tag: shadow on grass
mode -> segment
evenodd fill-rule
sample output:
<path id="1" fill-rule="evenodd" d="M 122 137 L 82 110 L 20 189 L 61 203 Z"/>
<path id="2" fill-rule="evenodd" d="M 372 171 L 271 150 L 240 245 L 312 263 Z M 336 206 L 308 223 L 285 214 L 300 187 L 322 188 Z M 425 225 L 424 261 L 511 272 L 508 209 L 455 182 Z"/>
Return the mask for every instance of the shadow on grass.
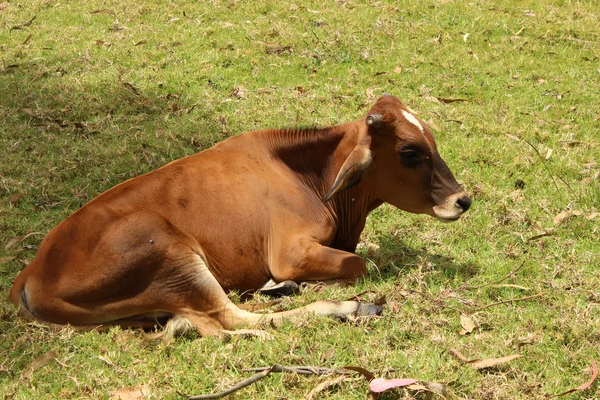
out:
<path id="1" fill-rule="evenodd" d="M 370 261 L 376 266 L 370 275 L 373 280 L 382 280 L 386 281 L 395 279 L 399 276 L 406 275 L 415 270 L 430 271 L 439 271 L 445 279 L 465 281 L 476 275 L 480 267 L 470 262 L 461 262 L 451 257 L 438 254 L 426 247 L 414 248 L 405 241 L 392 234 L 384 234 L 377 237 L 377 248 L 362 249 L 358 254 Z"/>
<path id="2" fill-rule="evenodd" d="M 183 128 L 181 132 L 174 132 L 176 139 L 187 139 L 193 135 L 204 134 L 210 140 L 204 140 L 201 136 L 193 140 L 187 140 L 187 145 L 195 151 L 199 151 L 214 144 L 214 134 L 218 132 L 219 122 L 209 101 L 195 102 L 181 91 L 177 92 L 164 87 L 158 83 L 149 83 L 145 89 L 141 89 L 128 82 L 116 71 L 94 81 L 87 77 L 78 77 L 76 72 L 68 71 L 61 67 L 55 67 L 56 62 L 48 61 L 44 64 L 25 63 L 0 70 L 0 89 L 9 95 L 0 96 L 0 113 L 6 120 L 29 129 L 13 131 L 11 136 L 24 135 L 28 138 L 39 136 L 57 135 L 66 136 L 73 140 L 87 139 L 107 131 L 117 131 L 122 130 L 121 134 L 130 135 L 148 128 L 160 129 L 170 124 Z M 184 124 L 170 121 L 184 118 L 189 124 Z M 64 68 L 75 69 L 75 64 L 71 63 Z M 208 119 L 209 123 L 196 123 Z"/>

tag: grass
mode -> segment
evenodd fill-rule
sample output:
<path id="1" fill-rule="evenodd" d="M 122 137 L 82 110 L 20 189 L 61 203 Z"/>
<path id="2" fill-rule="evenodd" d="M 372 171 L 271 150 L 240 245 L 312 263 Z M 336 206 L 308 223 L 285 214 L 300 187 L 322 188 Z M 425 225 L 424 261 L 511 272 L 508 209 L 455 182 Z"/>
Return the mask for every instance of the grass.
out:
<path id="1" fill-rule="evenodd" d="M 589 380 L 591 359 L 599 360 L 600 299 L 599 188 L 600 135 L 599 4 L 591 1 L 405 1 L 211 2 L 22 1 L 0 3 L 0 395 L 7 399 L 108 398 L 118 388 L 146 385 L 146 398 L 178 398 L 176 391 L 198 394 L 221 390 L 249 376 L 241 369 L 278 363 L 338 368 L 349 364 L 370 369 L 399 368 L 386 377 L 409 377 L 446 383 L 453 396 L 463 399 L 531 399 L 562 392 Z M 472 210 L 457 224 L 443 225 L 428 217 L 406 214 L 385 205 L 371 213 L 359 253 L 369 260 L 370 276 L 353 287 L 309 294 L 292 300 L 294 306 L 325 298 L 344 299 L 368 289 L 367 301 L 386 294 L 388 303 L 383 318 L 345 323 L 311 318 L 300 327 L 283 326 L 270 342 L 236 337 L 227 343 L 215 338 L 181 338 L 166 346 L 146 344 L 139 333 L 115 329 L 107 333 L 54 332 L 19 319 L 6 296 L 14 278 L 35 253 L 41 233 L 16 242 L 12 239 L 33 232 L 46 232 L 99 193 L 124 180 L 199 151 L 231 135 L 260 128 L 335 124 L 359 118 L 384 90 L 397 95 L 434 127 L 441 154 L 475 200 Z M 305 397 L 324 378 L 274 374 L 233 396 L 261 399 Z M 453 357 L 448 349 L 457 349 L 469 358 L 499 357 L 519 352 L 523 357 L 490 369 L 476 370 Z M 318 394 L 331 399 L 364 398 L 368 392 L 366 381 L 346 381 Z M 469 314 L 478 326 L 471 335 L 460 335 L 460 313 Z M 569 397 L 577 399 L 598 398 L 596 385 Z M 425 398 L 417 393 L 398 391 L 381 398 Z M 565 219 L 555 217 L 565 210 L 578 211 Z M 516 270 L 515 274 L 496 285 L 490 285 Z M 50 351 L 49 362 L 35 362 Z M 530 300 L 509 301 L 538 294 Z"/>

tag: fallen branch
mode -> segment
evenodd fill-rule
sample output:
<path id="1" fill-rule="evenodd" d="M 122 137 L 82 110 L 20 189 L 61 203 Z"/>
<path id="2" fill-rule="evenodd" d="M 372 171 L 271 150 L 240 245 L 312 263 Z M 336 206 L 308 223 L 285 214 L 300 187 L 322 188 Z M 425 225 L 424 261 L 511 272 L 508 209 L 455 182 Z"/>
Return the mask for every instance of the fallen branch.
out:
<path id="1" fill-rule="evenodd" d="M 472 311 L 472 313 L 498 305 L 510 303 L 527 300 L 534 298 L 540 297 L 544 294 L 543 293 L 539 293 L 534 295 L 524 297 L 505 300 L 493 303 L 477 308 L 476 309 Z"/>

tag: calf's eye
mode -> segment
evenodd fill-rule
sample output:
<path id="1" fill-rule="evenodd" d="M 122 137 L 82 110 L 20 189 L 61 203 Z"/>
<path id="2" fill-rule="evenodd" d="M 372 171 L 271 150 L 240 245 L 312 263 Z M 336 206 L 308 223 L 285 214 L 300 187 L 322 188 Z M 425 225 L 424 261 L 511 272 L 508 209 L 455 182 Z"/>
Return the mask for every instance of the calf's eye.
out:
<path id="1" fill-rule="evenodd" d="M 422 161 L 422 156 L 420 152 L 414 149 L 404 149 L 399 152 L 400 159 L 405 166 L 411 168 L 417 167 Z"/>

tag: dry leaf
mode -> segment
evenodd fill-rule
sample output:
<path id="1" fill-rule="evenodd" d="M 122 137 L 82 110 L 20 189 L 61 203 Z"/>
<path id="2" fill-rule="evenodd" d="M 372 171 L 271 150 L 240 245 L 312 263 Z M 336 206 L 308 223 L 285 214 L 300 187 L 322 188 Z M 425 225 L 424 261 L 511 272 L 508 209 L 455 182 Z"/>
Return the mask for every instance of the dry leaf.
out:
<path id="1" fill-rule="evenodd" d="M 0 3 L 0 12 L 1 12 L 9 6 L 9 3 Z"/>
<path id="2" fill-rule="evenodd" d="M 309 393 L 306 397 L 307 400 L 311 400 L 313 399 L 320 398 L 319 393 L 327 389 L 340 383 L 349 378 L 341 374 L 341 376 L 326 380 L 318 385 L 312 390 Z"/>
<path id="3" fill-rule="evenodd" d="M 30 40 L 32 38 L 32 34 L 30 33 L 23 42 L 22 45 L 26 45 Z"/>
<path id="4" fill-rule="evenodd" d="M 446 385 L 440 383 L 424 381 L 420 381 L 419 383 L 413 384 L 406 387 L 411 390 L 424 390 L 438 394 L 446 398 L 448 397 L 448 391 Z"/>
<path id="5" fill-rule="evenodd" d="M 435 96 L 436 99 L 441 102 L 445 104 L 447 104 L 457 102 L 468 102 L 468 100 L 467 99 L 459 98 L 443 98 Z"/>
<path id="6" fill-rule="evenodd" d="M 23 108 L 23 111 L 27 114 L 33 117 L 38 117 L 37 113 L 36 113 L 32 110 L 29 108 Z"/>
<path id="7" fill-rule="evenodd" d="M 41 232 L 32 232 L 22 236 L 18 236 L 11 239 L 6 243 L 5 248 L 7 250 L 13 246 L 17 243 L 21 242 L 34 235 L 41 234 L 43 233 Z"/>
<path id="8" fill-rule="evenodd" d="M 491 367 L 511 361 L 522 356 L 519 354 L 513 354 L 508 356 L 497 358 L 493 358 L 478 360 L 470 361 L 469 363 L 473 368 L 478 369 L 482 369 Z"/>
<path id="9" fill-rule="evenodd" d="M 268 46 L 266 49 L 266 53 L 269 54 L 281 54 L 285 52 L 291 53 L 292 51 L 292 47 L 288 45 L 289 46 L 279 46 L 275 45 L 273 46 Z"/>
<path id="10" fill-rule="evenodd" d="M 441 131 L 441 128 L 431 119 L 427 121 L 427 124 L 435 131 Z"/>
<path id="11" fill-rule="evenodd" d="M 23 379 L 30 379 L 33 373 L 34 372 L 41 368 L 49 363 L 57 357 L 57 353 L 55 351 L 51 351 L 46 353 L 32 361 L 32 363 L 22 372 L 21 377 Z"/>
<path id="12" fill-rule="evenodd" d="M 367 98 L 372 99 L 375 97 L 374 94 L 374 89 L 372 88 L 367 88 L 366 91 Z"/>
<path id="13" fill-rule="evenodd" d="M 592 359 L 591 361 L 592 365 L 592 375 L 590 379 L 585 383 L 576 388 L 572 389 L 569 390 L 554 396 L 547 394 L 546 397 L 557 397 L 572 393 L 572 392 L 585 390 L 589 388 L 594 382 L 596 379 L 598 375 L 598 370 L 596 362 Z"/>
<path id="14" fill-rule="evenodd" d="M 239 99 L 247 99 L 248 97 L 248 91 L 243 85 L 239 85 L 239 86 L 234 87 L 231 92 L 231 95 Z"/>
<path id="15" fill-rule="evenodd" d="M 400 74 L 403 70 L 404 69 L 400 66 L 398 66 L 394 68 L 393 72 L 396 74 Z"/>
<path id="16" fill-rule="evenodd" d="M 23 193 L 17 193 L 7 198 L 6 201 L 8 203 L 15 203 L 17 202 L 23 197 Z"/>
<path id="17" fill-rule="evenodd" d="M 125 387 L 117 389 L 110 393 L 111 397 L 109 398 L 112 400 L 141 400 L 145 399 L 148 394 L 148 390 L 146 386 L 133 386 L 129 387 Z"/>
<path id="18" fill-rule="evenodd" d="M 11 261 L 16 257 L 12 256 L 8 256 L 10 257 L 4 257 L 0 258 L 0 265 L 5 263 L 9 261 Z"/>
<path id="19" fill-rule="evenodd" d="M 569 218 L 573 216 L 580 216 L 584 214 L 581 211 L 577 210 L 569 210 L 567 209 L 558 214 L 553 218 L 553 222 L 555 226 L 556 226 L 562 223 Z"/>
<path id="20" fill-rule="evenodd" d="M 368 381 L 372 381 L 375 377 L 372 372 L 366 369 L 361 367 L 349 366 L 344 366 L 344 369 L 355 371 L 359 373 L 365 377 Z"/>
<path id="21" fill-rule="evenodd" d="M 114 366 L 115 366 L 113 362 L 109 359 L 101 355 L 96 356 L 102 361 L 109 365 Z"/>
<path id="22" fill-rule="evenodd" d="M 472 332 L 476 327 L 476 325 L 472 318 L 464 314 L 461 314 L 460 319 L 460 323 L 463 329 L 460 332 L 461 335 L 464 335 L 472 333 Z"/>
<path id="23" fill-rule="evenodd" d="M 457 358 L 461 361 L 468 363 L 470 362 L 468 358 L 462 354 L 462 353 L 455 349 L 449 349 L 450 354 L 451 354 Z"/>
<path id="24" fill-rule="evenodd" d="M 126 88 L 130 90 L 137 96 L 141 95 L 140 94 L 138 89 L 130 83 L 126 82 L 123 82 L 122 85 Z"/>
<path id="25" fill-rule="evenodd" d="M 115 15 L 114 11 L 113 11 L 109 9 L 99 9 L 91 12 L 91 14 L 101 14 L 101 13 L 113 15 L 113 16 Z"/>

